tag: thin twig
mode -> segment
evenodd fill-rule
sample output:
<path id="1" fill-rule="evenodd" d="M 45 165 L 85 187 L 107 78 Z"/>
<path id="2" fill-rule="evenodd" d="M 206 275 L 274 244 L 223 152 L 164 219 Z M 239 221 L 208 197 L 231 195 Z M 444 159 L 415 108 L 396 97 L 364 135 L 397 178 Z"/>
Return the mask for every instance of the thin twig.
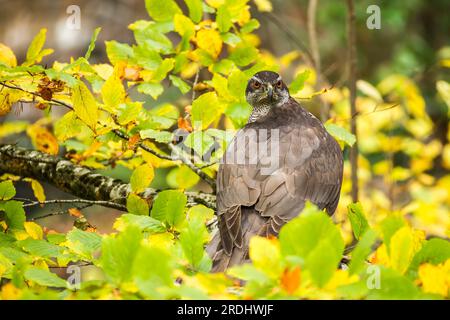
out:
<path id="1" fill-rule="evenodd" d="M 73 110 L 73 107 L 66 103 L 59 100 L 54 99 L 48 100 L 44 99 L 40 94 L 34 92 L 28 91 L 20 87 L 9 85 L 4 82 L 0 82 L 1 85 L 8 88 L 18 90 L 34 96 L 39 97 L 47 101 L 53 102 L 55 104 L 63 106 L 71 110 Z"/>
<path id="2" fill-rule="evenodd" d="M 29 207 L 39 205 L 60 204 L 64 204 L 83 203 L 91 205 L 97 205 L 110 207 L 115 208 L 119 210 L 126 211 L 126 207 L 120 204 L 111 201 L 97 200 L 75 199 L 55 199 L 51 200 L 47 200 L 42 202 L 36 201 L 30 203 L 24 204 L 23 203 L 23 207 Z"/>
<path id="3" fill-rule="evenodd" d="M 272 13 L 268 13 L 261 16 L 264 17 L 274 24 L 293 42 L 305 53 L 302 57 L 308 65 L 312 66 L 314 65 L 312 57 L 306 45 L 287 27 L 280 21 L 279 20 L 277 16 Z"/>
<path id="4" fill-rule="evenodd" d="M 138 145 L 140 147 L 144 150 L 162 159 L 173 161 L 180 161 L 187 166 L 193 171 L 201 178 L 210 185 L 213 190 L 215 190 L 215 181 L 204 172 L 203 172 L 201 168 L 195 166 L 193 162 L 185 155 L 183 153 L 179 148 L 172 143 L 168 143 L 167 145 L 174 155 L 174 156 L 165 155 L 158 152 L 140 142 Z M 126 134 L 121 131 L 117 129 L 113 131 L 116 135 L 125 140 L 129 140 L 129 138 Z"/>
<path id="5" fill-rule="evenodd" d="M 350 105 L 350 109 L 351 121 L 350 119 L 351 133 L 356 137 L 356 141 L 350 150 L 351 175 L 352 187 L 351 193 L 353 202 L 358 202 L 358 147 L 357 124 L 355 116 L 354 115 L 357 113 L 356 108 L 356 47 L 355 20 L 355 13 L 353 0 L 347 0 L 348 12 L 348 50 L 349 72 Z"/>
<path id="6" fill-rule="evenodd" d="M 53 216 L 63 215 L 68 213 L 68 212 L 67 208 L 66 210 L 61 210 L 56 212 L 52 212 L 41 216 L 35 217 L 30 219 L 30 221 L 33 221 L 42 219 L 47 218 Z M 75 207 L 80 210 L 87 208 L 91 206 L 91 204 L 85 204 L 87 205 L 77 206 Z"/>

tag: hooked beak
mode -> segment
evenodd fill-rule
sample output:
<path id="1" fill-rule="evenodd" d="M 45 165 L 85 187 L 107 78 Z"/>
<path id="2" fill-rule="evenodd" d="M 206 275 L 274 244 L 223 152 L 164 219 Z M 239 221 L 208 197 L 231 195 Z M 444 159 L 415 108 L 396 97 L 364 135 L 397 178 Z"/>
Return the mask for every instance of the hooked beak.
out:
<path id="1" fill-rule="evenodd" d="M 270 101 L 274 100 L 273 99 L 273 88 L 271 84 L 268 84 L 267 91 L 267 95 Z"/>

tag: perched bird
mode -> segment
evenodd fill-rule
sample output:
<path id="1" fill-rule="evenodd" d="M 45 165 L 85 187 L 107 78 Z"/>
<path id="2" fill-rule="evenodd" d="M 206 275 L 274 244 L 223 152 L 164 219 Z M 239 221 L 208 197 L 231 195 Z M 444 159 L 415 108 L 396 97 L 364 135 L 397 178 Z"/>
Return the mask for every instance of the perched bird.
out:
<path id="1" fill-rule="evenodd" d="M 315 116 L 301 107 L 290 95 L 287 87 L 279 74 L 269 71 L 257 72 L 249 81 L 246 90 L 246 99 L 253 108 L 247 124 L 236 135 L 228 147 L 220 165 L 217 176 L 217 211 L 219 232 L 214 236 L 207 250 L 213 258 L 213 272 L 223 271 L 229 267 L 248 261 L 249 240 L 253 236 L 277 236 L 282 226 L 301 212 L 308 200 L 333 215 L 339 200 L 343 170 L 343 158 L 339 145 Z"/>

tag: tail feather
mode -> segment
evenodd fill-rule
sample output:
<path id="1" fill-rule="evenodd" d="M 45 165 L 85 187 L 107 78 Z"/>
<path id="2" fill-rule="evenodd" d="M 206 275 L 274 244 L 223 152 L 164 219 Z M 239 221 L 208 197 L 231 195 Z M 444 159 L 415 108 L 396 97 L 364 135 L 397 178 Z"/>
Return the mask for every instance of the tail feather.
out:
<path id="1" fill-rule="evenodd" d="M 260 235 L 267 223 L 267 218 L 262 217 L 254 208 L 242 207 L 241 225 L 242 229 L 243 243 L 242 248 L 234 247 L 230 255 L 227 255 L 222 246 L 219 232 L 216 233 L 207 248 L 207 251 L 213 261 L 212 272 L 222 272 L 233 266 L 249 262 L 249 244 L 251 236 Z"/>

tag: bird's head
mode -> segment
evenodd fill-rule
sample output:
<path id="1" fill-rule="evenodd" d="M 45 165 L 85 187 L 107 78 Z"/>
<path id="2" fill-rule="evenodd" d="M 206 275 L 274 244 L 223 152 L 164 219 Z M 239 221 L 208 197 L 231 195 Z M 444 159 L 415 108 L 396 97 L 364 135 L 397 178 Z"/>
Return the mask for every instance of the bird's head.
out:
<path id="1" fill-rule="evenodd" d="M 285 103 L 289 98 L 289 92 L 287 87 L 279 74 L 271 71 L 262 71 L 255 74 L 248 82 L 246 90 L 246 96 L 247 102 L 255 108 L 266 106 L 274 107 Z"/>

